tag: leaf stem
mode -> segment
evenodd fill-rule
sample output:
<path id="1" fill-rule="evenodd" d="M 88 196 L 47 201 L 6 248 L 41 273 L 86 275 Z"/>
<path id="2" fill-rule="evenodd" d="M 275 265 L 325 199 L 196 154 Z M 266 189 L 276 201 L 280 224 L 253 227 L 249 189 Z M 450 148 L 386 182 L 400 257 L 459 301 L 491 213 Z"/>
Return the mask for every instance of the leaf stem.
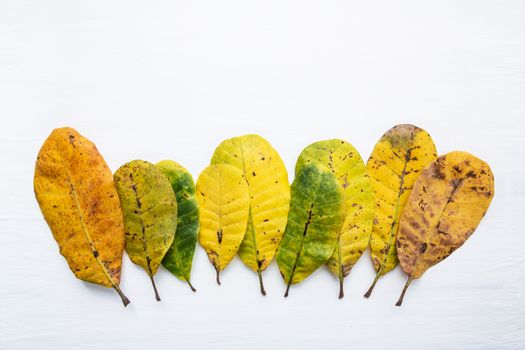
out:
<path id="1" fill-rule="evenodd" d="M 155 294 L 155 297 L 158 302 L 162 300 L 161 299 L 157 290 L 156 285 L 154 280 L 153 275 L 150 275 L 150 277 Z"/>
<path id="2" fill-rule="evenodd" d="M 221 285 L 219 274 L 220 274 L 220 271 L 217 267 L 216 269 L 216 281 L 218 285 Z"/>
<path id="3" fill-rule="evenodd" d="M 290 278 L 289 282 L 288 282 L 286 290 L 284 296 L 285 298 L 288 297 L 290 287 L 292 283 L 290 282 L 292 282 L 292 278 Z"/>
<path id="4" fill-rule="evenodd" d="M 125 308 L 129 303 L 130 303 L 130 301 L 124 294 L 121 290 L 119 286 L 116 284 L 114 284 L 113 287 L 121 298 L 122 301 Z"/>
<path id="5" fill-rule="evenodd" d="M 412 276 L 409 276 L 409 277 L 406 283 L 398 300 L 395 305 L 397 306 L 401 306 L 407 289 L 409 286 L 412 280 Z"/>
<path id="6" fill-rule="evenodd" d="M 193 292 L 196 292 L 196 290 L 192 284 L 191 283 L 189 279 L 186 279 L 187 282 Z"/>
<path id="7" fill-rule="evenodd" d="M 377 282 L 381 275 L 382 268 L 380 268 L 377 272 L 375 279 L 374 279 L 372 284 L 368 290 L 364 295 L 365 298 L 369 298 Z"/>
<path id="8" fill-rule="evenodd" d="M 342 299 L 344 296 L 343 281 L 344 279 L 341 275 L 339 278 L 339 288 L 340 286 L 339 293 L 339 299 Z"/>
<path id="9" fill-rule="evenodd" d="M 266 296 L 266 292 L 263 283 L 262 277 L 262 273 L 258 268 L 257 272 L 259 280 L 261 294 L 264 296 Z"/>

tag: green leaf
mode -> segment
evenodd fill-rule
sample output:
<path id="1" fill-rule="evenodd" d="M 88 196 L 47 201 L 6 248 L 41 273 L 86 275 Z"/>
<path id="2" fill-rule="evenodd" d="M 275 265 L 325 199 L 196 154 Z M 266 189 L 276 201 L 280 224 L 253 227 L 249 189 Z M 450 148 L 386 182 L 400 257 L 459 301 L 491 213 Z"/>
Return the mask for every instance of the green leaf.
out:
<path id="1" fill-rule="evenodd" d="M 155 165 L 168 177 L 177 200 L 177 227 L 174 240 L 162 261 L 162 265 L 179 279 L 186 281 L 193 291 L 195 290 L 190 281 L 192 262 L 197 240 L 199 228 L 199 214 L 198 203 L 195 194 L 195 184 L 191 174 L 183 167 L 174 161 L 168 160 L 164 160 Z"/>
<path id="2" fill-rule="evenodd" d="M 153 279 L 164 256 L 173 242 L 177 223 L 177 203 L 176 198 L 168 178 L 153 164 L 140 160 L 134 160 L 120 167 L 114 175 L 115 183 L 122 207 L 124 216 L 125 236 L 125 249 L 132 262 L 142 267 L 150 277 L 157 301 L 161 301 Z"/>
<path id="3" fill-rule="evenodd" d="M 303 166 L 310 163 L 317 163 L 328 167 L 336 177 L 339 183 L 343 187 L 346 205 L 346 217 L 340 232 L 336 247 L 333 254 L 326 264 L 329 269 L 339 280 L 340 284 L 339 298 L 343 298 L 343 281 L 362 254 L 367 248 L 373 224 L 374 212 L 374 196 L 373 189 L 365 172 L 365 165 L 359 153 L 351 144 L 339 139 L 333 139 L 313 143 L 304 149 L 300 155 L 296 165 L 296 174 L 300 171 Z"/>
<path id="4" fill-rule="evenodd" d="M 287 285 L 285 296 L 287 296 L 291 284 L 299 283 L 327 261 L 333 254 L 345 216 L 344 190 L 337 180 L 336 176 L 325 166 L 312 162 L 301 167 L 291 187 L 291 200 L 288 221 L 283 238 L 279 247 L 276 258 L 282 276 Z"/>

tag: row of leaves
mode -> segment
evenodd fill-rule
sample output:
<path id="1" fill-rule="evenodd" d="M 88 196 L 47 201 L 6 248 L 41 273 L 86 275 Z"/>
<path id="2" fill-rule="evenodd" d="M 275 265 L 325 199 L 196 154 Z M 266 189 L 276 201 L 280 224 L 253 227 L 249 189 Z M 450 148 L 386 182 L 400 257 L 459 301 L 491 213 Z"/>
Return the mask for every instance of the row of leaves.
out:
<path id="1" fill-rule="evenodd" d="M 261 275 L 275 257 L 286 286 L 286 297 L 291 285 L 299 283 L 324 264 L 340 281 L 339 298 L 343 298 L 343 281 L 368 246 L 377 275 L 365 297 L 369 297 L 378 279 L 400 263 L 409 278 L 396 305 L 400 305 L 410 281 L 418 278 L 430 267 L 447 257 L 473 233 L 488 208 L 494 192 L 494 180 L 489 165 L 466 152 L 454 152 L 438 157 L 434 143 L 426 131 L 411 125 L 398 125 L 386 132 L 376 145 L 366 165 L 356 149 L 345 141 L 334 139 L 313 143 L 302 151 L 296 163 L 294 182 L 289 186 L 287 171 L 278 153 L 265 139 L 254 134 L 227 139 L 216 148 L 209 165 L 200 175 L 195 186 L 191 173 L 175 162 L 168 160 L 155 164 L 136 159 L 120 167 L 113 175 L 94 144 L 71 128 L 55 129 L 42 146 L 36 163 L 34 185 L 37 201 L 63 255 L 77 278 L 115 289 L 126 306 L 129 301 L 119 288 L 123 249 L 133 262 L 142 267 L 151 278 L 156 298 L 160 300 L 153 277 L 161 264 L 195 291 L 190 281 L 191 267 L 197 239 L 205 250 L 217 273 L 217 278 L 236 255 L 259 276 L 261 294 L 266 294 Z"/>

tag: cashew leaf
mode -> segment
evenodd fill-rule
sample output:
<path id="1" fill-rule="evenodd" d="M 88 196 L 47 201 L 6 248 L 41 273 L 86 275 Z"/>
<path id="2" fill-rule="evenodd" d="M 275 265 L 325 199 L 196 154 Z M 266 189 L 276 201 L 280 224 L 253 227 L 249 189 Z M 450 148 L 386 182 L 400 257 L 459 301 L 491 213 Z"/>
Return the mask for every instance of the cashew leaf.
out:
<path id="1" fill-rule="evenodd" d="M 161 300 L 155 284 L 153 276 L 155 275 L 162 260 L 172 243 L 175 235 L 177 222 L 177 203 L 175 195 L 168 179 L 154 164 L 141 160 L 134 160 L 120 167 L 114 175 L 115 183 L 124 214 L 124 218 L 126 245 L 125 249 L 132 262 L 142 267 L 150 277 L 157 301 Z"/>
<path id="2" fill-rule="evenodd" d="M 123 217 L 111 171 L 93 143 L 71 128 L 66 127 L 54 130 L 40 149 L 36 163 L 34 177 L 34 191 L 42 213 L 59 247 L 71 270 L 77 278 L 106 287 L 114 288 L 121 298 L 125 307 L 130 302 L 122 292 L 119 286 L 124 245 L 124 230 Z"/>
<path id="3" fill-rule="evenodd" d="M 257 135 L 246 135 L 226 140 L 218 146 L 211 160 L 211 164 L 227 164 L 237 167 L 241 172 L 248 185 L 250 202 L 249 219 L 247 229 L 239 253 L 241 260 L 250 268 L 258 274 L 261 293 L 266 294 L 263 284 L 262 273 L 270 263 L 273 258 L 281 240 L 286 225 L 290 199 L 290 189 L 287 172 L 283 162 L 275 149 L 263 138 Z"/>
<path id="4" fill-rule="evenodd" d="M 403 211 L 400 221 L 397 243 L 397 252 L 401 267 L 408 276 L 408 280 L 396 305 L 400 306 L 406 291 L 412 280 L 421 277 L 426 270 L 445 259 L 465 242 L 475 230 L 487 211 L 494 194 L 494 177 L 488 164 L 469 153 L 456 151 L 441 156 L 427 166 L 417 180 Z"/>
<path id="5" fill-rule="evenodd" d="M 276 258 L 282 277 L 287 285 L 285 296 L 287 298 L 291 284 L 299 283 L 328 261 L 332 255 L 336 246 L 338 237 L 346 215 L 345 206 L 344 190 L 337 180 L 336 176 L 326 167 L 317 163 L 310 163 L 301 167 L 291 187 L 291 201 L 288 221 L 283 238 L 279 247 Z"/>
<path id="6" fill-rule="evenodd" d="M 372 233 L 370 239 L 371 256 L 376 272 L 376 276 L 372 284 L 364 296 L 369 297 L 379 278 L 393 269 L 398 263 L 396 248 L 396 238 L 399 226 L 399 219 L 414 183 L 424 167 L 437 158 L 435 146 L 429 134 L 424 130 L 412 125 L 402 124 L 394 127 L 387 131 L 377 143 L 367 163 L 366 170 L 374 189 L 375 203 L 375 212 Z"/>
<path id="7" fill-rule="evenodd" d="M 339 279 L 340 285 L 339 299 L 344 296 L 343 287 L 343 281 L 362 254 L 367 249 L 373 224 L 374 210 L 374 198 L 373 189 L 365 172 L 365 165 L 358 151 L 349 143 L 342 140 L 333 139 L 313 143 L 304 149 L 300 155 L 296 165 L 296 175 L 305 164 L 318 163 L 328 167 L 336 177 L 344 191 L 346 206 L 346 215 L 344 223 L 340 231 L 336 247 L 331 257 L 326 264 L 330 271 Z"/>
<path id="8" fill-rule="evenodd" d="M 235 256 L 242 242 L 247 227 L 249 212 L 249 193 L 248 186 L 241 171 L 233 165 L 209 165 L 200 175 L 197 181 L 197 198 L 199 205 L 199 219 L 200 223 L 199 242 L 206 252 L 217 273 L 217 283 L 220 284 L 219 273 L 223 271 Z"/>
<path id="9" fill-rule="evenodd" d="M 195 184 L 191 175 L 186 169 L 174 161 L 169 160 L 165 160 L 155 164 L 168 178 L 176 197 L 177 203 L 177 228 L 173 242 L 167 252 L 162 261 L 162 265 L 179 279 L 186 281 L 192 290 L 196 291 L 190 281 L 192 263 L 198 235 L 199 227 L 199 217 L 198 204 L 195 192 Z"/>

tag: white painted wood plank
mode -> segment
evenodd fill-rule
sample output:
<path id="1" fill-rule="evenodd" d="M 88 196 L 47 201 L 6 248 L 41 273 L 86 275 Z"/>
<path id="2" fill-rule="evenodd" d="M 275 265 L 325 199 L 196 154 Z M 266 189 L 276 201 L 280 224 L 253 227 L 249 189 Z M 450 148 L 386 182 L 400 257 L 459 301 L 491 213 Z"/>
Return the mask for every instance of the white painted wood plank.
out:
<path id="1" fill-rule="evenodd" d="M 525 256 L 525 236 L 521 221 L 525 211 L 525 1 L 496 1 L 232 1 L 28 1 L 6 0 L 0 2 L 0 193 L 0 267 L 0 349 L 161 349 L 365 348 L 440 349 L 523 349 L 525 345 Z M 185 165 L 196 177 L 207 164 L 216 145 L 225 138 L 255 131 L 268 139 L 281 154 L 291 174 L 300 150 L 313 141 L 334 137 L 350 140 L 366 158 L 380 135 L 396 123 L 411 122 L 431 132 L 440 153 L 464 149 L 489 162 L 496 176 L 496 195 L 485 219 L 469 242 L 411 286 L 401 309 L 393 306 L 406 279 L 398 268 L 381 280 L 369 301 L 362 297 L 374 276 L 368 254 L 362 258 L 346 281 L 346 299 L 337 300 L 337 281 L 323 268 L 292 290 L 288 299 L 282 297 L 285 288 L 274 262 L 264 275 L 268 297 L 259 295 L 257 277 L 237 259 L 223 274 L 223 286 L 215 286 L 214 271 L 199 246 L 192 271 L 197 294 L 162 269 L 156 278 L 163 301 L 156 304 L 147 276 L 125 256 L 122 287 L 133 303 L 125 310 L 114 292 L 80 282 L 70 273 L 38 209 L 32 190 L 33 165 L 40 145 L 53 128 L 69 124 L 96 143 L 112 169 L 136 157 L 155 161 L 171 158 Z"/>

